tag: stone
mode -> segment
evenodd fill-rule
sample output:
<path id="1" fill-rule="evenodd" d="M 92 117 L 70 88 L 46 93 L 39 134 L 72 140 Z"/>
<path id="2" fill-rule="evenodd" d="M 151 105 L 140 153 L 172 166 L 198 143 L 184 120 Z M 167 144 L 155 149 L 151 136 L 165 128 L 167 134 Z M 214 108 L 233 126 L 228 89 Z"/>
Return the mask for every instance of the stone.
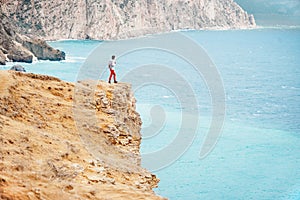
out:
<path id="1" fill-rule="evenodd" d="M 26 72 L 25 68 L 23 66 L 19 65 L 14 65 L 14 66 L 9 69 L 11 70 L 23 72 Z"/>

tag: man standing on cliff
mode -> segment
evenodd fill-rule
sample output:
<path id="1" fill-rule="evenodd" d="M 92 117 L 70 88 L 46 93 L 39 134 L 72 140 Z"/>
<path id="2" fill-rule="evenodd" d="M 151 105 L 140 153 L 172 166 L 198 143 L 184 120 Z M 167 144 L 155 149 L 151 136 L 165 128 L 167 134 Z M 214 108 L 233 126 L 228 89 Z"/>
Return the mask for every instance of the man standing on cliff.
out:
<path id="1" fill-rule="evenodd" d="M 116 59 L 115 55 L 112 55 L 112 57 L 108 64 L 108 66 L 110 70 L 110 74 L 108 83 L 111 83 L 111 79 L 113 75 L 114 81 L 114 83 L 117 83 L 116 78 L 116 74 L 114 69 L 116 64 Z"/>

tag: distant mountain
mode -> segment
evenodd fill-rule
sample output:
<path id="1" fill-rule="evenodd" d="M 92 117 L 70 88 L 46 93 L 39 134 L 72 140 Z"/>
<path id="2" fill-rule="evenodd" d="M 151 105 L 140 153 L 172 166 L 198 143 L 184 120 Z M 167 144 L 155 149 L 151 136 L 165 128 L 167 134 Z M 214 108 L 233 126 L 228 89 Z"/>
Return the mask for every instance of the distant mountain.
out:
<path id="1" fill-rule="evenodd" d="M 60 1 L 56 0 L 52 1 L 48 0 L 9 0 L 2 0 L 2 10 L 9 16 L 21 27 L 24 33 L 41 36 L 45 39 L 65 39 L 69 38 L 78 39 L 111 39 L 126 38 L 151 33 L 163 32 L 181 29 L 218 29 L 247 28 L 255 26 L 255 21 L 253 16 L 248 14 L 237 4 L 232 0 L 146 0 L 108 0 L 104 1 L 94 0 L 80 0 L 76 1 L 70 0 Z"/>

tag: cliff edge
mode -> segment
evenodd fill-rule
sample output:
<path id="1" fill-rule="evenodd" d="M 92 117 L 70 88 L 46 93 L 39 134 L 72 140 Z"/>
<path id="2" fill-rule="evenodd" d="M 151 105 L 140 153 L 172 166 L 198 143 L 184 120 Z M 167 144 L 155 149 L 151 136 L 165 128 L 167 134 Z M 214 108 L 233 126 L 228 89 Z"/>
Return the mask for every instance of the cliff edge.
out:
<path id="1" fill-rule="evenodd" d="M 152 189 L 157 186 L 159 180 L 155 176 L 141 167 L 139 149 L 141 138 L 140 132 L 141 122 L 139 115 L 135 110 L 135 101 L 129 85 L 121 83 L 112 85 L 102 82 L 95 84 L 95 88 L 91 88 L 91 82 L 85 81 L 75 84 L 62 81 L 54 77 L 10 71 L 0 71 L 0 145 L 0 199 L 15 200 L 54 199 L 163 199 L 153 193 Z M 93 114 L 94 120 L 86 121 L 86 114 Z"/>
<path id="2" fill-rule="evenodd" d="M 70 0 L 59 1 L 39 0 L 24 1 L 22 0 L 2 0 L 3 11 L 21 27 L 24 33 L 31 35 L 38 35 L 48 40 L 59 39 L 114 39 L 127 38 L 147 34 L 165 32 L 182 29 L 215 29 L 250 28 L 255 26 L 255 21 L 253 15 L 249 15 L 236 3 L 232 0 L 144 0 L 140 1 L 134 0 L 108 0 L 104 1 L 92 0 L 80 0 L 76 1 Z"/>

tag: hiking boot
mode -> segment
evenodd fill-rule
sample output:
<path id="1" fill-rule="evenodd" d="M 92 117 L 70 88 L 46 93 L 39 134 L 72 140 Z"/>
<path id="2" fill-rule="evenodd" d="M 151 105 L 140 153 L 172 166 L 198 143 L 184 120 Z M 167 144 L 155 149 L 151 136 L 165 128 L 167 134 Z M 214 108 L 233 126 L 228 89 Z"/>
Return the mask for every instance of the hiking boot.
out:
<path id="1" fill-rule="evenodd" d="M 114 81 L 114 83 L 119 83 L 116 81 Z"/>
<path id="2" fill-rule="evenodd" d="M 109 79 L 108 83 L 110 84 L 111 82 Z"/>

